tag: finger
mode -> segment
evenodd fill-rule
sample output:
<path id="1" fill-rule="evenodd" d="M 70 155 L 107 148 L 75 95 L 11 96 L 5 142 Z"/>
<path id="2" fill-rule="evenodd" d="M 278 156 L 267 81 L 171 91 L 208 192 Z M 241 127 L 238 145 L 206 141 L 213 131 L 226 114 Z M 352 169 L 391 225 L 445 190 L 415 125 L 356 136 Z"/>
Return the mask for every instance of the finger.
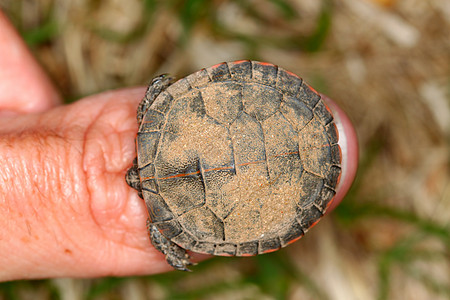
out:
<path id="1" fill-rule="evenodd" d="M 132 189 L 127 186 L 124 179 L 125 173 L 135 156 L 134 141 L 137 129 L 136 118 L 136 107 L 146 90 L 142 88 L 105 93 L 81 100 L 69 106 L 61 106 L 44 113 L 0 119 L 0 155 L 3 159 L 0 171 L 0 194 L 4 197 L 0 204 L 0 280 L 69 276 L 73 277 L 118 276 L 156 273 L 170 270 L 162 255 L 150 245 L 145 226 L 147 215 L 143 202 Z"/>
<path id="2" fill-rule="evenodd" d="M 0 10 L 0 114 L 4 115 L 13 114 L 18 114 L 45 111 L 54 106 L 60 103 L 60 98 L 55 88 L 47 76 L 28 50 L 25 44 L 4 14 Z"/>
<path id="3" fill-rule="evenodd" d="M 343 199 L 347 193 L 353 182 L 356 174 L 358 162 L 358 143 L 355 130 L 350 120 L 343 110 L 333 101 L 328 97 L 324 95 L 321 95 L 324 100 L 329 107 L 333 114 L 338 131 L 339 137 L 339 145 L 341 149 L 342 158 L 341 169 L 342 167 L 340 181 L 338 185 L 335 197 L 327 212 L 332 211 Z"/>

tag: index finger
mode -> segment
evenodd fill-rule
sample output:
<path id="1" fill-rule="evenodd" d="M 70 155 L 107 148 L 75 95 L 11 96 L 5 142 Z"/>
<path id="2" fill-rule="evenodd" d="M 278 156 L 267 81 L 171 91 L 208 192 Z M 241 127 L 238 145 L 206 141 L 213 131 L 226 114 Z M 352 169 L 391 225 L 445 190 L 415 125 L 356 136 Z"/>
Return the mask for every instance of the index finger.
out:
<path id="1" fill-rule="evenodd" d="M 48 77 L 30 53 L 26 45 L 4 14 L 0 10 L 0 114 L 17 114 L 46 111 L 60 103 L 60 96 Z"/>

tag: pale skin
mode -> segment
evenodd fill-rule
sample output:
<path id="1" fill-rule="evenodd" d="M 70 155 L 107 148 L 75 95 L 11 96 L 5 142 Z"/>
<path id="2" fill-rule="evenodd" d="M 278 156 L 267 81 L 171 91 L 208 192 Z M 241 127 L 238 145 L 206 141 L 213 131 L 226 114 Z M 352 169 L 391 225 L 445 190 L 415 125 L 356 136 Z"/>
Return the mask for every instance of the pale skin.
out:
<path id="1" fill-rule="evenodd" d="M 102 93 L 82 99 L 71 105 L 63 105 L 56 89 L 26 48 L 24 44 L 4 15 L 0 13 L 0 157 L 2 161 L 0 170 L 0 281 L 32 278 L 122 276 L 160 273 L 171 270 L 163 255 L 153 248 L 149 241 L 146 229 L 147 214 L 142 200 L 138 197 L 137 192 L 125 183 L 124 177 L 135 156 L 134 141 L 137 130 L 136 109 L 145 92 L 145 87 L 124 89 Z M 340 135 L 346 142 L 340 146 L 349 156 L 343 163 L 344 174 L 332 208 L 340 202 L 350 186 L 356 170 L 357 156 L 357 144 L 353 128 L 344 113 L 334 104 L 329 102 L 341 126 Z M 206 258 L 201 255 L 193 255 L 193 261 Z"/>

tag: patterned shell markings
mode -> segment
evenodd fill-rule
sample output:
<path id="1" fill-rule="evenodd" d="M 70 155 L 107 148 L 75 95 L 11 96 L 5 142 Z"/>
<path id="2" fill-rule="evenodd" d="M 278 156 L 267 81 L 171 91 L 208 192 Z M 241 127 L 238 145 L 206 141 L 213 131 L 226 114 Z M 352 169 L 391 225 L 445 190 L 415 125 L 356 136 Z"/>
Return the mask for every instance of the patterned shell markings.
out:
<path id="1" fill-rule="evenodd" d="M 335 195 L 335 189 L 339 180 L 341 156 L 336 128 L 331 113 L 318 94 L 297 76 L 274 65 L 252 61 L 238 61 L 219 64 L 207 69 L 203 69 L 176 82 L 158 96 L 146 113 L 137 136 L 138 165 L 143 194 L 151 221 L 165 237 L 185 249 L 203 253 L 245 256 L 274 251 L 298 239 L 321 218 Z"/>

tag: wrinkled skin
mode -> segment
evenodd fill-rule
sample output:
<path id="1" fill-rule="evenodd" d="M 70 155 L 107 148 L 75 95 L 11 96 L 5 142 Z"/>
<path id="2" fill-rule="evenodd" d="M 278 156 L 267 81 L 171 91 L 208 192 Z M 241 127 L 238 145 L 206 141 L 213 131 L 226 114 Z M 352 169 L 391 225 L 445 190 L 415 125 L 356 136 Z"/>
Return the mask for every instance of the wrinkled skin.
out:
<path id="1" fill-rule="evenodd" d="M 2 160 L 0 171 L 0 262 L 0 281 L 15 279 L 66 276 L 85 277 L 111 275 L 146 274 L 170 270 L 163 258 L 148 242 L 145 207 L 134 191 L 125 184 L 124 175 L 135 155 L 134 140 L 137 131 L 136 108 L 146 88 L 139 88 L 110 92 L 86 98 L 68 106 L 60 106 L 61 100 L 56 90 L 5 17 L 0 13 L 0 123 L 0 153 Z"/>
<path id="2" fill-rule="evenodd" d="M 135 156 L 134 139 L 137 131 L 136 108 L 145 92 L 145 88 L 136 88 L 107 92 L 82 99 L 71 105 L 62 106 L 58 94 L 50 81 L 26 49 L 23 43 L 4 16 L 0 14 L 0 118 L 0 222 L 0 281 L 17 279 L 59 277 L 91 277 L 111 275 L 129 275 L 150 274 L 171 270 L 162 254 L 156 251 L 149 242 L 146 227 L 147 216 L 144 204 L 135 191 L 125 183 L 124 177 Z M 340 146 L 356 153 L 354 131 L 343 113 L 342 124 L 350 142 Z M 351 175 L 345 182 L 352 182 L 357 158 L 355 153 L 344 165 Z M 341 200 L 347 190 L 341 189 L 338 193 L 335 204 Z M 194 261 L 201 257 L 193 255 Z"/>
<path id="3" fill-rule="evenodd" d="M 149 245 L 145 226 L 146 214 L 142 200 L 124 182 L 124 174 L 135 154 L 133 141 L 137 128 L 135 120 L 135 109 L 145 89 L 135 89 L 103 94 L 77 102 L 73 105 L 56 108 L 41 114 L 4 118 L 0 123 L 2 141 L 0 148 L 5 165 L 0 172 L 1 179 L 0 188 L 1 194 L 6 196 L 7 205 L 0 205 L 1 214 L 8 214 L 10 218 L 0 220 L 2 231 L 14 233 L 13 243 L 6 246 L 16 248 L 31 258 L 23 263 L 31 267 L 30 277 L 36 277 L 41 267 L 55 271 L 44 276 L 77 276 L 77 269 L 89 270 L 84 276 L 109 275 L 121 275 L 133 273 L 144 273 L 148 270 L 162 271 L 166 269 L 166 263 L 155 264 L 155 251 Z M 3 274 L 7 269 L 1 268 L 0 278 L 18 278 L 21 274 Z M 11 261 L 11 257 L 1 256 L 0 261 L 1 266 L 9 265 L 3 259 Z M 5 253 L 5 249 L 0 244 L 0 252 Z M 41 266 L 42 260 L 49 263 Z M 2 239 L 8 238 L 2 234 Z"/>

